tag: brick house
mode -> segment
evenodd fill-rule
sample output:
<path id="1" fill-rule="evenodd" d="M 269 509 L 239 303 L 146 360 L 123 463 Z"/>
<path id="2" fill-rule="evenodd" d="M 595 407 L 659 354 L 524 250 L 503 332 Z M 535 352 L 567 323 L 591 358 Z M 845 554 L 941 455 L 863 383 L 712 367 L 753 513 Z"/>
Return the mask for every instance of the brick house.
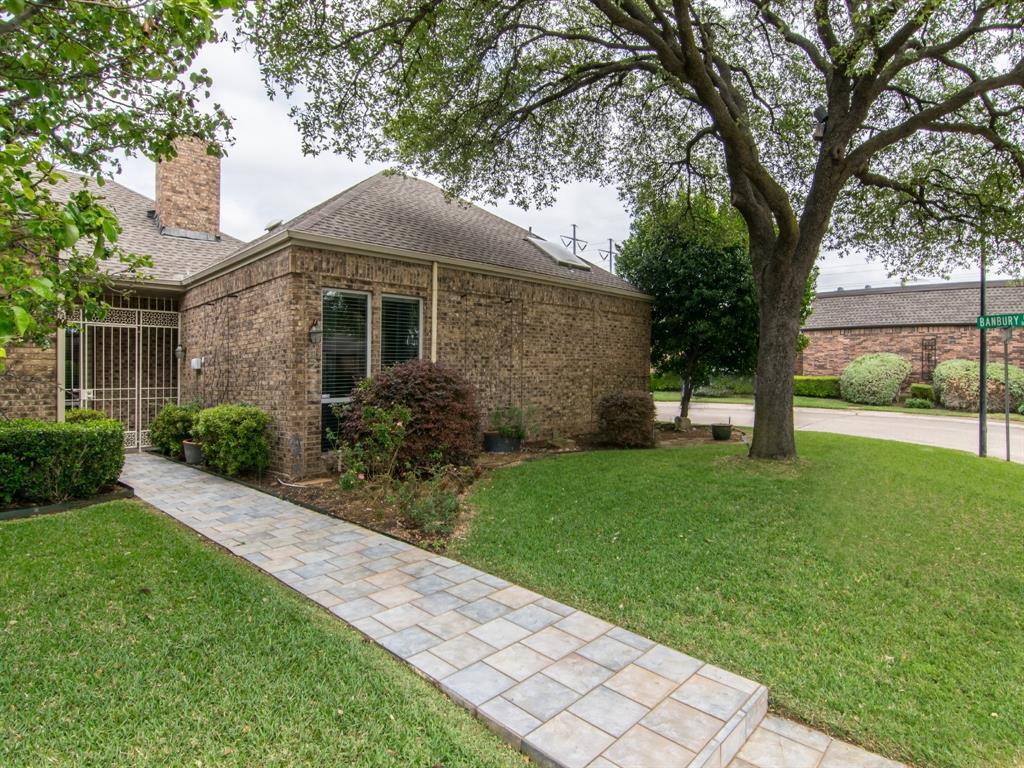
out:
<path id="1" fill-rule="evenodd" d="M 847 364 L 861 355 L 876 352 L 893 352 L 906 357 L 912 364 L 911 382 L 930 382 L 933 370 L 938 363 L 951 359 L 979 359 L 980 337 L 976 324 L 980 295 L 979 283 L 969 282 L 853 290 L 841 290 L 819 294 L 814 298 L 813 311 L 803 331 L 811 341 L 798 362 L 798 372 L 807 375 L 839 375 Z M 990 281 L 987 288 L 985 310 L 990 314 L 1024 312 L 1024 285 L 1010 281 Z M 1015 365 L 1024 365 L 1024 333 L 1017 331 L 1009 346 L 1009 362 Z M 1002 363 L 1003 345 L 998 330 L 987 333 L 990 361 Z"/>
<path id="2" fill-rule="evenodd" d="M 115 308 L 102 323 L 71 324 L 50 349 L 12 348 L 9 371 L 0 378 L 0 407 L 5 415 L 61 419 L 68 407 L 98 407 L 125 422 L 131 447 L 148 445 L 148 425 L 164 402 L 198 399 L 203 403 L 246 402 L 263 407 L 272 417 L 272 469 L 296 477 L 320 469 L 334 403 L 343 401 L 357 382 L 391 364 L 414 358 L 434 360 L 461 370 L 474 386 L 484 414 L 502 406 L 533 404 L 547 434 L 573 435 L 593 430 L 596 399 L 613 390 L 645 388 L 649 364 L 650 299 L 617 277 L 476 206 L 450 199 L 432 183 L 396 174 L 377 174 L 244 245 L 219 232 L 219 161 L 197 144 L 183 142 L 177 159 L 158 165 L 155 202 L 111 182 L 102 189 L 124 225 L 123 246 L 154 258 L 147 281 L 127 286 L 129 295 L 112 297 Z"/>

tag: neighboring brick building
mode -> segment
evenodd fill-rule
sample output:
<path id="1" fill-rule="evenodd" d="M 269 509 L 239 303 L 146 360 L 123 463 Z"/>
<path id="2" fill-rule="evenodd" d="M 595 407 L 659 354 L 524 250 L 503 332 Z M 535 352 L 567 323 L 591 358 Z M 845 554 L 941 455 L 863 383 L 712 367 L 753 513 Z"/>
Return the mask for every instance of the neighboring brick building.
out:
<path id="1" fill-rule="evenodd" d="M 912 364 L 911 382 L 930 382 L 932 372 L 938 363 L 951 359 L 979 359 L 980 337 L 975 324 L 979 306 L 979 283 L 946 283 L 942 284 L 855 290 L 842 290 L 817 294 L 804 332 L 811 341 L 798 362 L 799 372 L 805 375 L 839 375 L 847 364 L 864 353 L 893 352 L 906 357 Z M 986 304 L 988 314 L 1024 312 L 1024 285 L 1007 281 L 993 281 L 988 284 Z M 1024 331 L 1017 330 L 1009 345 L 1010 364 L 1024 365 Z M 1003 362 L 1003 346 L 999 331 L 988 331 L 989 361 Z"/>
<path id="2" fill-rule="evenodd" d="M 150 281 L 135 290 L 173 303 L 154 308 L 128 307 L 137 324 L 127 342 L 139 351 L 114 369 L 141 378 L 129 409 L 98 403 L 137 430 L 138 442 L 146 445 L 148 423 L 172 390 L 180 401 L 248 402 L 266 409 L 272 416 L 272 469 L 297 477 L 319 469 L 334 404 L 345 399 L 354 384 L 389 364 L 412 358 L 436 360 L 461 370 L 474 386 L 484 414 L 505 405 L 536 405 L 547 434 L 575 435 L 593 430 L 597 398 L 613 390 L 645 388 L 649 364 L 650 300 L 621 279 L 480 208 L 448 198 L 430 183 L 396 174 L 377 174 L 245 245 L 212 235 L 217 232 L 219 183 L 216 158 L 190 150 L 159 169 L 155 210 L 145 222 L 146 234 L 162 246 L 188 244 L 191 256 L 157 256 L 151 244 L 126 246 L 155 255 Z M 84 384 L 66 372 L 85 357 L 72 336 L 64 336 L 59 354 L 24 361 L 37 381 L 50 380 L 50 411 L 32 414 L 57 419 L 64 408 L 81 404 L 75 393 L 80 387 L 88 404 L 96 408 L 99 371 L 86 370 Z M 164 327 L 176 309 L 173 345 Z M 173 380 L 151 373 L 159 365 L 173 372 Z M 9 388 L 0 377 L 0 404 Z"/>

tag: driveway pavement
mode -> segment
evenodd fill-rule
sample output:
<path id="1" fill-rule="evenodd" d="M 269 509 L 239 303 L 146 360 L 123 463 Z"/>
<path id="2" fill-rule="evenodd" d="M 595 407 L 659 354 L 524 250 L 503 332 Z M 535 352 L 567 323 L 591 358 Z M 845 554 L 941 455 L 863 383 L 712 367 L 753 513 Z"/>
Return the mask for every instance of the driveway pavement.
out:
<path id="1" fill-rule="evenodd" d="M 806 408 L 794 408 L 796 429 L 802 431 L 815 431 L 892 440 L 953 449 L 976 453 L 978 445 L 978 420 L 967 418 L 922 415 L 887 412 Z M 753 405 L 725 403 L 696 403 L 691 405 L 691 418 L 696 425 L 730 421 L 735 425 L 752 426 L 754 419 Z M 990 418 L 988 426 L 988 449 L 991 457 L 1005 458 L 1005 429 L 1003 421 Z M 1024 464 L 1024 425 L 1018 422 L 1011 422 L 1011 460 Z M 670 420 L 678 413 L 678 404 L 660 401 L 656 405 L 659 419 Z"/>

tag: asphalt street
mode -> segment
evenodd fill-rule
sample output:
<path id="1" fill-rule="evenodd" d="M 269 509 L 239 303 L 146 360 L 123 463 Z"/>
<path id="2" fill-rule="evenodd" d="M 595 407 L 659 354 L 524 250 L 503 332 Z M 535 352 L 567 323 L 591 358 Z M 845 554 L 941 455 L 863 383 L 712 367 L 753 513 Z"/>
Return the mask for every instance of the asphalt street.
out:
<path id="1" fill-rule="evenodd" d="M 977 419 L 869 411 L 804 408 L 794 408 L 797 431 L 815 431 L 883 439 L 961 450 L 976 453 L 978 448 L 978 424 Z M 754 417 L 752 405 L 719 403 L 693 403 L 689 412 L 694 424 L 724 423 L 729 422 L 739 426 L 753 426 Z M 1005 428 L 1002 419 L 990 418 L 988 425 L 988 451 L 990 456 L 1005 458 Z M 1011 460 L 1024 464 L 1024 423 L 1011 422 Z M 659 419 L 669 421 L 678 413 L 678 404 L 659 401 L 656 405 Z"/>

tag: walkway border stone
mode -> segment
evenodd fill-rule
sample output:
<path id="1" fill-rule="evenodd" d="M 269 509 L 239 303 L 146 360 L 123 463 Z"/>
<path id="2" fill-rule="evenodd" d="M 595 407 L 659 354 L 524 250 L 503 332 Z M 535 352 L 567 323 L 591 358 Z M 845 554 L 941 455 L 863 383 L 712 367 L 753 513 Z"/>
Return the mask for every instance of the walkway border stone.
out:
<path id="1" fill-rule="evenodd" d="M 789 721 L 767 716 L 768 692 L 764 686 L 464 564 L 256 490 L 149 454 L 128 455 L 121 480 L 133 487 L 137 496 L 308 597 L 407 664 L 540 765 L 562 768 L 894 768 L 898 765 Z"/>

